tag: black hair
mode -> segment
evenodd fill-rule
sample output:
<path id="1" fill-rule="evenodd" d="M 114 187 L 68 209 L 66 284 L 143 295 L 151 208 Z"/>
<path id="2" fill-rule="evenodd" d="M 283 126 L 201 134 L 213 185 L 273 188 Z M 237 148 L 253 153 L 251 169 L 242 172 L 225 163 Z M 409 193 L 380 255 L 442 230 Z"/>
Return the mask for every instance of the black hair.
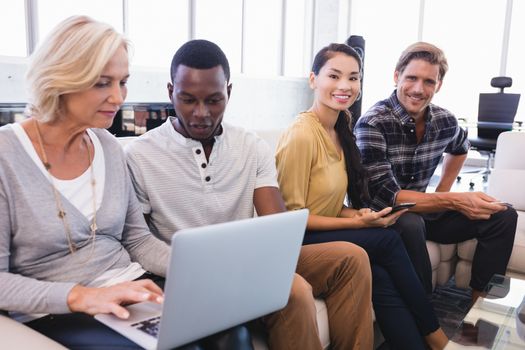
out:
<path id="1" fill-rule="evenodd" d="M 219 65 L 222 66 L 227 82 L 230 80 L 230 69 L 228 60 L 226 56 L 219 46 L 214 43 L 207 40 L 198 39 L 200 40 L 192 40 L 187 42 L 180 47 L 174 55 L 171 64 L 171 78 L 173 82 L 178 66 L 181 64 L 191 68 L 202 69 L 208 69 L 213 68 Z"/>
<path id="2" fill-rule="evenodd" d="M 335 125 L 335 129 L 342 147 L 345 159 L 348 183 L 347 190 L 347 196 L 353 208 L 359 209 L 365 207 L 369 201 L 368 184 L 368 174 L 362 164 L 360 152 L 357 146 L 355 136 L 351 129 L 351 115 L 349 111 L 340 111 Z M 342 53 L 354 58 L 358 63 L 360 73 L 362 69 L 362 62 L 358 53 L 351 47 L 345 44 L 339 44 L 333 43 L 319 50 L 315 57 L 312 66 L 312 72 L 317 76 L 326 62 L 338 53 Z"/>

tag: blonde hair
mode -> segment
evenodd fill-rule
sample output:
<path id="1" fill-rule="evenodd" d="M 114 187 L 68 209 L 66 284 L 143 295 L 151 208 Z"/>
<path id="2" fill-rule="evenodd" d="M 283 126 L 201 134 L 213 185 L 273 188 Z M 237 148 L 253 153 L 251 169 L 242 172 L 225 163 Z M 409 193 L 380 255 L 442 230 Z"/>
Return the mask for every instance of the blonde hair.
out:
<path id="1" fill-rule="evenodd" d="M 41 44 L 31 57 L 26 78 L 29 89 L 29 102 L 26 108 L 26 114 L 44 122 L 54 121 L 61 116 L 61 109 L 62 95 L 83 91 L 88 89 L 95 85 L 108 61 L 112 58 L 120 46 L 128 50 L 128 41 L 111 26 L 86 16 L 72 16 L 59 23 Z"/>

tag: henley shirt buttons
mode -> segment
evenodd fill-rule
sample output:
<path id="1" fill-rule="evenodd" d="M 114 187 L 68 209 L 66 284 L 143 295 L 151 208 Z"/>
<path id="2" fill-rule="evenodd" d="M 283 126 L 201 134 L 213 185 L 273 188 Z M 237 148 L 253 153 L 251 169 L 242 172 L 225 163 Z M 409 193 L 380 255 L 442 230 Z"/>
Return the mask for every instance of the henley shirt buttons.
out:
<path id="1" fill-rule="evenodd" d="M 199 149 L 197 149 L 196 152 L 196 154 L 201 154 L 201 150 Z"/>
<path id="2" fill-rule="evenodd" d="M 414 129 L 410 129 L 410 132 L 414 132 Z"/>
<path id="3" fill-rule="evenodd" d="M 411 176 L 411 180 L 414 180 L 414 176 Z"/>
<path id="4" fill-rule="evenodd" d="M 206 163 L 202 163 L 201 166 L 202 168 L 206 168 L 207 166 L 207 164 Z"/>
<path id="5" fill-rule="evenodd" d="M 211 179 L 210 175 L 209 177 L 208 175 L 205 179 L 206 182 L 209 182 Z"/>

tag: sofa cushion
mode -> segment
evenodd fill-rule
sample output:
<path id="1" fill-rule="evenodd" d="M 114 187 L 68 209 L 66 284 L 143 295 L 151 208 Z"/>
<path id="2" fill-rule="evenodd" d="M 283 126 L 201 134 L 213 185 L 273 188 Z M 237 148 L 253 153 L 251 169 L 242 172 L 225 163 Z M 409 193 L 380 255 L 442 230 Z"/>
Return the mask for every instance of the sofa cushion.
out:
<path id="1" fill-rule="evenodd" d="M 518 221 L 514 245 L 508 267 L 509 270 L 522 273 L 525 273 L 525 212 L 521 211 L 518 211 Z M 458 252 L 459 258 L 463 260 L 472 261 L 477 242 L 477 241 L 473 239 L 458 244 Z"/>
<path id="2" fill-rule="evenodd" d="M 453 243 L 455 244 L 439 244 L 440 251 L 441 257 L 441 261 L 448 261 L 453 259 L 457 257 L 457 244 Z"/>

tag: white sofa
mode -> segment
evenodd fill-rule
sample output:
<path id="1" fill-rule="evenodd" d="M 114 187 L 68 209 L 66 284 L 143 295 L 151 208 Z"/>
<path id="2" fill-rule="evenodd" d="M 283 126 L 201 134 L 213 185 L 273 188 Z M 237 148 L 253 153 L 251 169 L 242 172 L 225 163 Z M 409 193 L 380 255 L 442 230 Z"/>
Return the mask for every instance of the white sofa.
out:
<path id="1" fill-rule="evenodd" d="M 525 279 L 525 166 L 525 158 L 521 153 L 525 148 L 525 132 L 505 132 L 500 134 L 497 141 L 495 163 L 490 175 L 489 174 L 488 194 L 498 199 L 512 204 L 517 211 L 518 215 L 518 221 L 513 250 L 507 270 L 507 275 Z M 476 240 L 471 240 L 460 243 L 457 248 L 458 262 L 455 271 L 455 280 L 458 287 L 466 288 L 470 280 L 472 261 L 477 242 Z"/>
<path id="2" fill-rule="evenodd" d="M 47 350 L 65 350 L 66 348 L 52 340 L 24 325 L 6 316 L 0 315 L 0 348 L 5 349 L 11 349 L 28 350 L 32 349 Z"/>

